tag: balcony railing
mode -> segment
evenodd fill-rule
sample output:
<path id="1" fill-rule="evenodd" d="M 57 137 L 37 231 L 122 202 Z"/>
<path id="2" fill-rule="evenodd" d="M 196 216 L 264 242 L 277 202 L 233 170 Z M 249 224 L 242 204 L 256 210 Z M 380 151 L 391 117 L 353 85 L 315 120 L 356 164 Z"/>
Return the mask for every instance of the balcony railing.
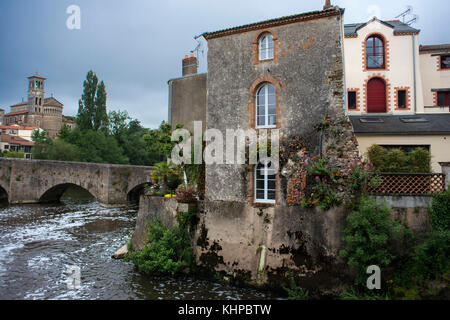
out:
<path id="1" fill-rule="evenodd" d="M 397 195 L 410 196 L 431 195 L 444 192 L 445 190 L 445 174 L 407 173 L 379 173 L 375 174 L 380 178 L 380 184 L 376 187 L 369 190 L 370 194 L 381 195 Z"/>

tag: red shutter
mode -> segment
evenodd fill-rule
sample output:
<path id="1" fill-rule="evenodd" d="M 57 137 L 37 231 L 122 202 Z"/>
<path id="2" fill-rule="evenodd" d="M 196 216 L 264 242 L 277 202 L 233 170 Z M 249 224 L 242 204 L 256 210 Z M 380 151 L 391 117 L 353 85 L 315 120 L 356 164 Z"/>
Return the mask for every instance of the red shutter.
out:
<path id="1" fill-rule="evenodd" d="M 387 104 L 386 103 L 386 87 L 385 83 L 382 79 L 378 78 L 374 78 L 369 81 L 367 87 L 368 96 L 367 99 L 368 106 L 367 107 L 368 113 L 385 113 Z"/>

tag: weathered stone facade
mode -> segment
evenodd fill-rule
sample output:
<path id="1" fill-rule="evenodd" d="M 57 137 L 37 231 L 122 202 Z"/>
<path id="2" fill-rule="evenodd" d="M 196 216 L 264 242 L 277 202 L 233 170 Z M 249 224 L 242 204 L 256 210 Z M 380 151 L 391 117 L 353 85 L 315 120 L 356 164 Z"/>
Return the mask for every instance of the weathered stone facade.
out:
<path id="1" fill-rule="evenodd" d="M 0 194 L 7 195 L 10 204 L 47 202 L 58 201 L 69 186 L 74 185 L 84 188 L 88 191 L 103 205 L 124 205 L 132 200 L 137 201 L 144 185 L 150 182 L 150 174 L 152 167 L 129 166 L 55 161 L 12 159 L 0 158 Z"/>

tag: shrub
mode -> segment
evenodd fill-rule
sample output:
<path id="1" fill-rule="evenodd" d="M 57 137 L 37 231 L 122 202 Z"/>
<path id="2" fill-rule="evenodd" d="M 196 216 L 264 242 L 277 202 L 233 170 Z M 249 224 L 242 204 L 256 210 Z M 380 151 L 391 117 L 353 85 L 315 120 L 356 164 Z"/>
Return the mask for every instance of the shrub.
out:
<path id="1" fill-rule="evenodd" d="M 408 166 L 409 172 L 414 172 L 427 173 L 431 172 L 431 165 L 430 167 L 431 160 L 431 156 L 429 152 L 425 149 L 423 148 L 417 148 L 409 153 L 408 156 Z"/>
<path id="2" fill-rule="evenodd" d="M 288 294 L 288 300 L 309 300 L 309 292 L 307 289 L 306 291 L 300 288 L 298 288 L 297 284 L 296 284 L 294 276 L 290 273 L 290 278 L 289 287 L 287 287 L 283 285 L 282 287 Z"/>
<path id="3" fill-rule="evenodd" d="M 434 195 L 432 205 L 430 212 L 430 219 L 434 230 L 445 231 L 450 231 L 450 188 L 443 193 Z"/>
<path id="4" fill-rule="evenodd" d="M 192 250 L 187 229 L 183 224 L 175 228 L 168 228 L 162 225 L 160 221 L 155 218 L 154 223 L 149 223 L 148 228 L 147 243 L 145 247 L 142 251 L 130 254 L 128 259 L 132 261 L 139 271 L 148 274 L 174 274 L 186 267 L 190 267 L 192 260 Z"/>
<path id="5" fill-rule="evenodd" d="M 179 187 L 178 188 L 176 192 L 176 200 L 181 203 L 193 203 L 197 201 L 197 194 L 196 190 L 193 187 L 189 186 L 183 185 Z"/>
<path id="6" fill-rule="evenodd" d="M 386 149 L 380 146 L 375 144 L 370 147 L 367 152 L 368 153 L 368 157 L 371 163 L 379 170 L 384 166 L 385 162 L 385 157 L 387 153 Z"/>
<path id="7" fill-rule="evenodd" d="M 450 272 L 450 231 L 446 230 L 447 231 L 434 231 L 429 234 L 425 242 L 417 246 L 414 251 L 412 258 L 412 273 L 420 280 L 434 280 L 447 273 Z"/>
<path id="8" fill-rule="evenodd" d="M 390 219 L 391 212 L 390 208 L 371 199 L 367 198 L 362 198 L 358 210 L 347 217 L 348 226 L 344 231 L 344 241 L 346 244 L 345 249 L 341 251 L 341 255 L 347 259 L 348 265 L 358 271 L 357 284 L 365 284 L 367 276 L 366 271 L 370 265 L 376 265 L 381 268 L 390 266 L 395 257 L 394 241 L 399 238 L 403 231 L 403 227 L 398 223 Z"/>

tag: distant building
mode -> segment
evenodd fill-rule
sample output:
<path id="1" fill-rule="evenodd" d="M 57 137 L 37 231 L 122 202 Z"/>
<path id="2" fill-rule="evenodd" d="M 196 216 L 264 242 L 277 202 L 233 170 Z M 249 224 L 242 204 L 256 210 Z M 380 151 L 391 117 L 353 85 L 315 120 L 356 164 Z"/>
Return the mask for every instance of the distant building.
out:
<path id="1" fill-rule="evenodd" d="M 4 115 L 2 124 L 5 125 L 36 126 L 46 131 L 51 138 L 55 138 L 63 126 L 63 104 L 53 97 L 45 98 L 45 84 L 46 78 L 38 75 L 35 75 L 28 78 L 28 101 L 19 103 L 11 106 L 11 112 Z"/>
<path id="2" fill-rule="evenodd" d="M 31 159 L 31 150 L 34 145 L 34 142 L 27 140 L 15 135 L 3 134 L 3 132 L 0 136 L 0 148 L 1 152 L 7 151 L 14 152 L 23 152 L 24 154 L 24 158 L 29 159 Z"/>
<path id="3" fill-rule="evenodd" d="M 35 130 L 40 131 L 44 130 L 36 126 L 32 126 L 26 127 L 28 126 L 13 125 L 9 125 L 11 126 L 0 126 L 0 134 L 6 134 L 19 137 L 25 139 L 29 141 L 32 141 L 32 135 Z"/>

